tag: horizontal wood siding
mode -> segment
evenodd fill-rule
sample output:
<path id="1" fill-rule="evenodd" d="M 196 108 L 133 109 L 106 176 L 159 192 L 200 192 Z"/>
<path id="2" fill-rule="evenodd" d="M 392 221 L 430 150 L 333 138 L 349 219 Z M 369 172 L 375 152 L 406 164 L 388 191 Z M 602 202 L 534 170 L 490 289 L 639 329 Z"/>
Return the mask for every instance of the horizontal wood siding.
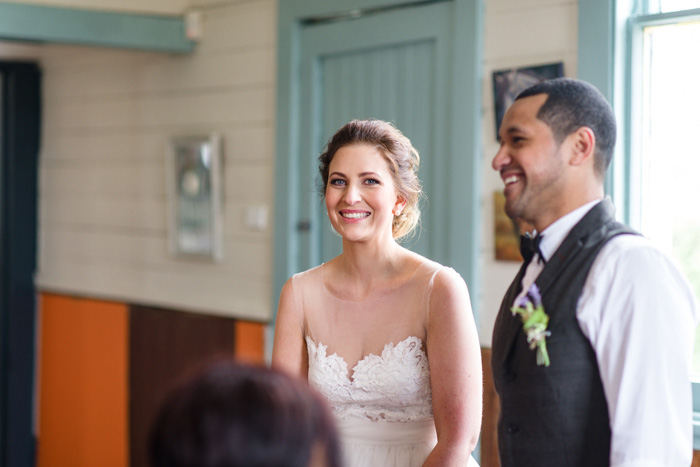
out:
<path id="1" fill-rule="evenodd" d="M 270 0 L 191 2 L 202 12 L 203 34 L 195 52 L 185 56 L 83 47 L 42 45 L 40 60 L 44 75 L 44 119 L 40 175 L 40 254 L 37 284 L 44 291 L 90 296 L 263 322 L 271 320 L 275 306 L 271 300 L 274 101 L 276 2 Z M 169 142 L 174 136 L 221 133 L 223 141 L 223 180 L 224 260 L 220 263 L 177 259 L 169 256 L 166 187 L 166 160 Z M 245 224 L 247 210 L 268 207 L 268 226 L 260 231 Z"/>

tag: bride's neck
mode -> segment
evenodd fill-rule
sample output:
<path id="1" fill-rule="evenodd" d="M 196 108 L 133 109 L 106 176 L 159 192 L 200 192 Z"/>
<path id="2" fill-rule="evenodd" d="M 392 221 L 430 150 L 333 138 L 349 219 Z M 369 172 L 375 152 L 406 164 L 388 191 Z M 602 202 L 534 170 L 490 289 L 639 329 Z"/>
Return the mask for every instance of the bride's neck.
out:
<path id="1" fill-rule="evenodd" d="M 359 279 L 370 281 L 376 278 L 390 277 L 400 270 L 406 258 L 406 250 L 393 240 L 381 246 L 366 244 L 355 244 L 345 247 L 342 254 L 338 258 L 338 265 L 342 274 Z"/>

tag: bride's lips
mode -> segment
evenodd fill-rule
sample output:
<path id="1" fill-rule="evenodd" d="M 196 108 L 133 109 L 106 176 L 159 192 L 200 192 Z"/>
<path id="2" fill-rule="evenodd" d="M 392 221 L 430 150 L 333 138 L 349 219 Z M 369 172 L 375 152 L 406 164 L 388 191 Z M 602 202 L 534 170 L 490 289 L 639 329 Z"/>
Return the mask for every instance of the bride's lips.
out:
<path id="1" fill-rule="evenodd" d="M 366 218 L 370 216 L 370 212 L 361 210 L 341 210 L 339 212 L 342 218 L 351 221 L 358 221 Z"/>

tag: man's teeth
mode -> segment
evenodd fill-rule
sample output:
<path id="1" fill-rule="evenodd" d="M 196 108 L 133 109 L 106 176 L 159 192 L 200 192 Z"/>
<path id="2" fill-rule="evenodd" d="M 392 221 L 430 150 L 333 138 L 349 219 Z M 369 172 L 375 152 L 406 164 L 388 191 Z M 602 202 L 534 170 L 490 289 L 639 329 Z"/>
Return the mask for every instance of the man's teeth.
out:
<path id="1" fill-rule="evenodd" d="M 341 212 L 341 215 L 345 218 L 358 219 L 367 217 L 371 214 L 367 212 L 359 213 L 349 213 Z"/>
<path id="2" fill-rule="evenodd" d="M 512 175 L 504 179 L 505 186 L 516 182 L 520 179 L 520 177 L 516 175 Z"/>

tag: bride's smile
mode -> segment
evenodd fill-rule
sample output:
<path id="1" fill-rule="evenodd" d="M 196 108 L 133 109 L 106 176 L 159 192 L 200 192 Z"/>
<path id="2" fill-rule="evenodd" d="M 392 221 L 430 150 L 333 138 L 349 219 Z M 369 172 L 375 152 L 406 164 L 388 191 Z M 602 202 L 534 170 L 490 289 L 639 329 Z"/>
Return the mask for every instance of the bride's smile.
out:
<path id="1" fill-rule="evenodd" d="M 330 164 L 328 181 L 325 192 L 325 198 L 329 219 L 333 227 L 346 241 L 366 241 L 370 239 L 392 240 L 392 225 L 394 213 L 403 203 L 399 195 L 387 162 L 379 151 L 372 146 L 365 144 L 353 144 L 339 149 Z"/>

